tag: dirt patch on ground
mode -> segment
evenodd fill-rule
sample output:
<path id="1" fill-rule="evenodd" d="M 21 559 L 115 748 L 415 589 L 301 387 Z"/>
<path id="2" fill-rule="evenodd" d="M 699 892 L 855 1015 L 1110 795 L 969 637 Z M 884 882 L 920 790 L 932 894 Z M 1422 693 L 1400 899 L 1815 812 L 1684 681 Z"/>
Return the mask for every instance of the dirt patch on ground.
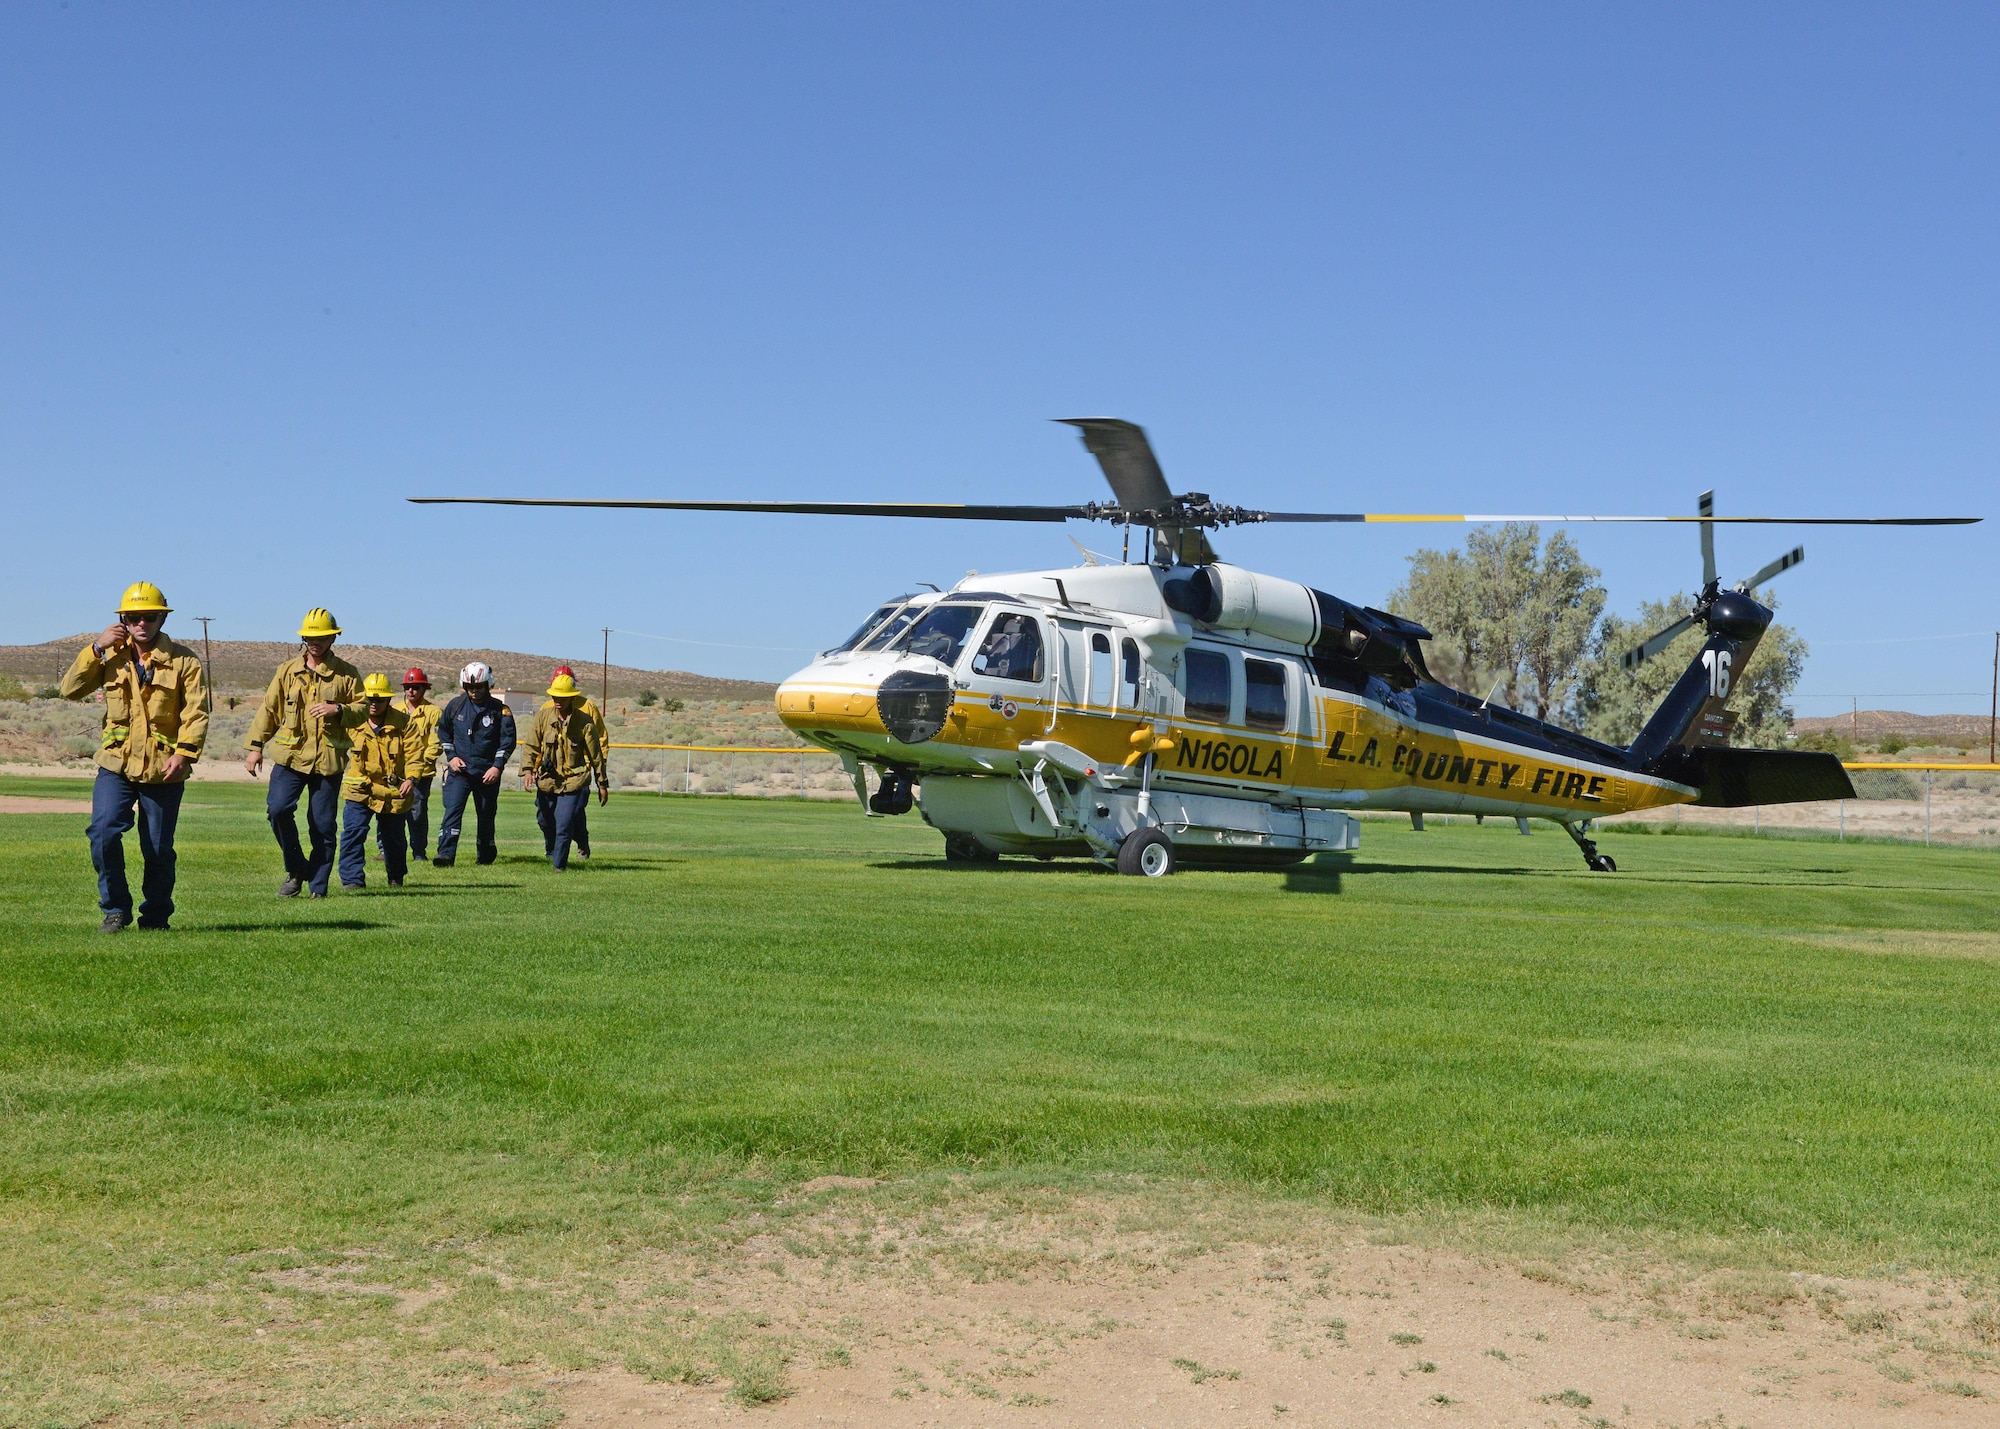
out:
<path id="1" fill-rule="evenodd" d="M 0 795 L 0 814 L 40 814 L 53 813 L 74 814 L 86 816 L 90 813 L 91 803 L 83 800 L 25 796 Z"/>
<path id="2" fill-rule="evenodd" d="M 1880 1425 L 1996 1422 L 2000 1321 L 1992 1305 L 1955 1287 L 1915 1279 L 1846 1281 L 1790 1274 L 1665 1269 L 1589 1256 L 1522 1262 L 1386 1241 L 1394 1234 L 1293 1215 L 1276 1234 L 1221 1240 L 1129 1223 L 1134 1208 L 1103 1202 L 1036 1214 L 879 1215 L 859 1192 L 821 1213 L 738 1243 L 725 1257 L 677 1266 L 688 1319 L 739 1325 L 738 1374 L 711 1379 L 674 1355 L 543 1381 L 572 1424 L 648 1429 L 747 1415 L 770 1425 L 1144 1424 L 1158 1426 L 1267 1425 Z"/>

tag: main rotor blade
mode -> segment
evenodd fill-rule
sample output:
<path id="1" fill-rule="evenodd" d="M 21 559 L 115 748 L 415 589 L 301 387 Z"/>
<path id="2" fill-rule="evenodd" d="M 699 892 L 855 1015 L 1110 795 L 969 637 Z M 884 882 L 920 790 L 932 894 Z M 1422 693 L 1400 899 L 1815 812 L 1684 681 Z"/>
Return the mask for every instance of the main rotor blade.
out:
<path id="1" fill-rule="evenodd" d="M 1801 563 L 1806 556 L 1801 545 L 1770 562 L 1737 586 L 1740 591 L 1751 592 L 1779 574 Z"/>
<path id="2" fill-rule="evenodd" d="M 1167 511 L 1173 506 L 1173 496 L 1143 428 L 1132 422 L 1113 418 L 1056 419 L 1079 430 L 1086 449 L 1096 457 L 1120 507 L 1126 511 Z"/>
<path id="3" fill-rule="evenodd" d="M 1697 623 L 1695 616 L 1690 614 L 1652 636 L 1637 647 L 1625 653 L 1621 660 L 1622 668 L 1631 670 L 1666 648 L 1681 634 Z"/>
<path id="4" fill-rule="evenodd" d="M 511 506 L 682 510 L 1056 523 L 1072 519 L 1091 519 L 1101 512 L 1090 506 L 990 505 L 915 503 L 758 502 L 455 497 L 406 498 L 414 504 L 489 504 Z"/>
<path id="5" fill-rule="evenodd" d="M 1697 503 L 1701 522 L 1701 536 L 1700 543 L 1703 565 L 1703 590 L 1707 589 L 1717 581 L 1713 531 L 1714 503 L 1713 489 L 1702 492 Z"/>
<path id="6" fill-rule="evenodd" d="M 1500 523 L 1504 522 L 1573 523 L 1678 523 L 1843 525 L 1860 526 L 1931 526 L 1976 524 L 1985 518 L 1961 517 L 1835 518 L 1818 517 L 1643 515 L 1375 513 L 1373 513 L 1252 512 L 1247 520 L 1281 523 Z"/>

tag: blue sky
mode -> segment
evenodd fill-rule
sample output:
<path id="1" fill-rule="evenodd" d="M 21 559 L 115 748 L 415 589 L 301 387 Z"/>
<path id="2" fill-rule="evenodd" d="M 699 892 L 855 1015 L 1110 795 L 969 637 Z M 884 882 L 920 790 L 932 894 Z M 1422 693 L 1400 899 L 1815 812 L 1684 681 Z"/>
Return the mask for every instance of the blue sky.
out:
<path id="1" fill-rule="evenodd" d="M 1081 502 L 1106 493 L 1063 415 L 1122 415 L 1147 425 L 1176 488 L 1285 509 L 1685 511 L 1711 485 L 1725 512 L 2000 515 L 2000 211 L 2000 12 L 1975 6 L 109 6 L 79 1 L 0 11 L 0 471 L 13 521 L 0 583 L 0 642 L 34 641 L 101 624 L 126 581 L 144 575 L 224 637 L 286 638 L 306 606 L 330 604 L 355 640 L 590 653 L 602 625 L 708 645 L 618 637 L 618 660 L 775 679 L 914 581 L 1073 561 L 1062 528 L 409 507 L 412 493 Z M 1802 538 L 1809 560 L 1781 583 L 1783 614 L 1814 646 L 1799 708 L 1982 709 L 2000 593 L 2000 519 L 1967 531 L 1723 531 L 1722 568 L 1740 575 Z M 1463 530 L 1377 527 L 1226 532 L 1225 557 L 1375 602 L 1419 543 L 1453 543 Z M 1576 530 L 1622 609 L 1697 580 L 1692 530 Z"/>

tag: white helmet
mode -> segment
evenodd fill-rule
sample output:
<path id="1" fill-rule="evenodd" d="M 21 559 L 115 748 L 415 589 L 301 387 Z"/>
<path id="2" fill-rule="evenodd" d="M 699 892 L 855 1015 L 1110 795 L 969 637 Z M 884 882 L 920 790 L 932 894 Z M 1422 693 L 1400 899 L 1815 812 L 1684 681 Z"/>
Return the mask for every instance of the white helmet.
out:
<path id="1" fill-rule="evenodd" d="M 474 661 L 467 664 L 462 668 L 459 678 L 461 685 L 480 684 L 490 685 L 492 681 L 492 671 L 488 665 L 480 661 Z"/>

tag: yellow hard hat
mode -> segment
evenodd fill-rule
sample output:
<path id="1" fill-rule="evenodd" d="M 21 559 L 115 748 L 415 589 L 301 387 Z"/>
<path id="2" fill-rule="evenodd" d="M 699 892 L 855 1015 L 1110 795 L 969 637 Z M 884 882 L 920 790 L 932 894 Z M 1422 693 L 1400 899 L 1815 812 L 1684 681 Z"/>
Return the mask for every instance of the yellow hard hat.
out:
<path id="1" fill-rule="evenodd" d="M 368 675 L 363 682 L 363 693 L 367 698 L 393 698 L 395 693 L 386 674 L 376 672 Z"/>
<path id="2" fill-rule="evenodd" d="M 576 684 L 574 678 L 569 675 L 557 675 L 546 692 L 549 696 L 557 699 L 581 697 L 583 693 Z"/>
<path id="3" fill-rule="evenodd" d="M 338 635 L 342 632 L 330 611 L 324 608 L 314 608 L 308 612 L 303 621 L 299 633 L 300 638 L 319 638 Z"/>
<path id="4" fill-rule="evenodd" d="M 140 581 L 132 584 L 125 591 L 117 608 L 119 613 L 152 611 L 167 614 L 171 609 L 159 587 L 150 582 Z"/>

